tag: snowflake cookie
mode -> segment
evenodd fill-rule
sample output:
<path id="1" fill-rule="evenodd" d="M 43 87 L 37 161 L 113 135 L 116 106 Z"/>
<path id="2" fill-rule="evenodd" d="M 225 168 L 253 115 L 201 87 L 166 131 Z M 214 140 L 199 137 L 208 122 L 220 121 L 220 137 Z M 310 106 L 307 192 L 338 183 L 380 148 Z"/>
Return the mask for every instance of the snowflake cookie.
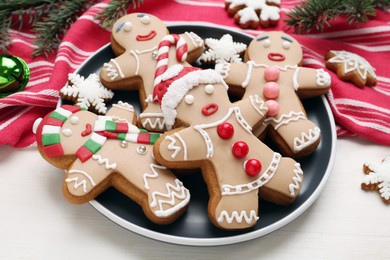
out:
<path id="1" fill-rule="evenodd" d="M 364 179 L 360 187 L 365 190 L 378 190 L 384 202 L 390 204 L 390 156 L 388 156 L 383 159 L 381 163 L 377 164 L 372 163 L 364 163 L 363 170 L 365 174 Z"/>
<path id="2" fill-rule="evenodd" d="M 234 18 L 236 22 L 241 28 L 246 29 L 251 28 L 256 30 L 259 25 L 264 28 L 276 25 L 280 18 L 280 0 L 225 0 L 225 8 L 230 16 Z"/>
<path id="3" fill-rule="evenodd" d="M 242 62 L 240 55 L 243 54 L 247 47 L 247 45 L 243 43 L 235 42 L 233 41 L 233 37 L 229 34 L 224 34 L 220 39 L 210 38 L 205 39 L 205 44 L 208 49 L 204 52 L 200 58 L 201 62 L 206 63 L 217 64 L 226 62 L 233 63 L 237 63 Z"/>
<path id="4" fill-rule="evenodd" d="M 69 100 L 75 102 L 78 107 L 90 110 L 99 114 L 106 114 L 107 108 L 104 102 L 108 102 L 113 99 L 114 94 L 112 91 L 104 87 L 99 80 L 99 76 L 95 74 L 91 74 L 85 79 L 84 77 L 77 74 L 72 73 L 68 75 L 68 84 L 60 90 L 60 96 L 64 99 Z"/>
<path id="5" fill-rule="evenodd" d="M 366 85 L 367 86 L 375 86 L 377 79 L 375 72 L 375 70 L 367 60 L 357 54 L 346 51 L 336 51 L 332 50 L 326 54 L 325 58 L 326 62 L 326 67 L 336 73 L 341 80 L 351 82 L 357 86 L 362 88 Z"/>

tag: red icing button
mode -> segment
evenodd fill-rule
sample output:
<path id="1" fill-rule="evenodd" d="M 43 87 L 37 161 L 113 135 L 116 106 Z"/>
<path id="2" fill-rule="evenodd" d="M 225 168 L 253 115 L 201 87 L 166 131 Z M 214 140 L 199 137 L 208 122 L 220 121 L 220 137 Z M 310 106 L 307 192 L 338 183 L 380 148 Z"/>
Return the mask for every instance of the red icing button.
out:
<path id="1" fill-rule="evenodd" d="M 259 174 L 262 168 L 262 166 L 259 160 L 255 159 L 248 159 L 244 164 L 245 172 L 250 176 L 255 176 Z"/>
<path id="2" fill-rule="evenodd" d="M 233 155 L 237 158 L 241 158 L 245 157 L 248 153 L 249 151 L 249 147 L 246 142 L 241 141 L 237 141 L 239 142 L 235 142 L 232 147 L 232 151 Z"/>
<path id="3" fill-rule="evenodd" d="M 218 135 L 223 139 L 229 139 L 233 136 L 234 132 L 234 126 L 227 122 L 225 122 L 219 125 L 218 124 L 217 131 Z"/>

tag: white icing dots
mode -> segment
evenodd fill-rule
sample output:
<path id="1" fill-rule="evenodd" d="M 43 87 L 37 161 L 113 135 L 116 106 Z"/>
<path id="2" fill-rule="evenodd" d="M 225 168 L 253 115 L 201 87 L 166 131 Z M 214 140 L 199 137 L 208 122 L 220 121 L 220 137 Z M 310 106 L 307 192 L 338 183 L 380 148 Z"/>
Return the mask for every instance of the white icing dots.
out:
<path id="1" fill-rule="evenodd" d="M 133 26 L 133 24 L 132 23 L 128 21 L 129 22 L 125 22 L 123 26 L 124 31 L 129 32 L 132 30 Z"/>
<path id="2" fill-rule="evenodd" d="M 214 90 L 214 86 L 210 84 L 209 84 L 205 86 L 204 89 L 205 93 L 209 94 L 209 95 L 213 94 L 215 89 Z"/>
<path id="3" fill-rule="evenodd" d="M 146 15 L 142 16 L 140 20 L 142 21 L 140 22 L 146 25 L 150 23 L 151 21 L 151 20 L 150 16 Z"/>
<path id="4" fill-rule="evenodd" d="M 67 128 L 66 128 L 62 130 L 62 134 L 67 137 L 70 137 L 72 134 L 73 133 L 71 129 Z"/>
<path id="5" fill-rule="evenodd" d="M 263 47 L 265 48 L 269 48 L 271 45 L 271 41 L 268 39 L 267 39 L 263 41 Z"/>
<path id="6" fill-rule="evenodd" d="M 80 121 L 79 117 L 75 116 L 72 116 L 70 119 L 70 123 L 73 125 L 77 125 Z"/>
<path id="7" fill-rule="evenodd" d="M 290 49 L 291 45 L 291 43 L 287 41 L 284 41 L 282 45 L 283 49 L 287 49 L 286 50 Z"/>
<path id="8" fill-rule="evenodd" d="M 194 103 L 195 99 L 193 95 L 186 95 L 184 99 L 185 103 L 189 105 L 192 105 Z"/>

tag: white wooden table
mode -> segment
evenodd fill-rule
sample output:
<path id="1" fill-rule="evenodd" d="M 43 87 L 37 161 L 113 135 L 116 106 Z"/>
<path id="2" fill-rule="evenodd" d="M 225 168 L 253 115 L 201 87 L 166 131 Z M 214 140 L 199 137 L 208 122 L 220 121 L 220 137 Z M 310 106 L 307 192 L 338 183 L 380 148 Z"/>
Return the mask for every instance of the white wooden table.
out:
<path id="1" fill-rule="evenodd" d="M 54 168 L 43 160 L 35 149 L 19 150 L 4 146 L 0 148 L 0 259 L 127 259 L 186 259 L 190 256 L 194 259 L 256 259 L 260 256 L 269 259 L 390 259 L 390 205 L 386 205 L 381 201 L 378 192 L 366 192 L 359 189 L 363 177 L 362 166 L 365 161 L 379 162 L 385 155 L 390 154 L 390 147 L 380 146 L 358 138 L 338 139 L 336 159 L 332 173 L 322 193 L 315 203 L 299 217 L 289 224 L 274 232 L 263 237 L 246 242 L 226 246 L 210 247 L 195 247 L 174 245 L 149 239 L 124 229 L 111 221 L 95 210 L 90 204 L 81 205 L 73 205 L 64 200 L 61 189 L 63 172 Z"/>

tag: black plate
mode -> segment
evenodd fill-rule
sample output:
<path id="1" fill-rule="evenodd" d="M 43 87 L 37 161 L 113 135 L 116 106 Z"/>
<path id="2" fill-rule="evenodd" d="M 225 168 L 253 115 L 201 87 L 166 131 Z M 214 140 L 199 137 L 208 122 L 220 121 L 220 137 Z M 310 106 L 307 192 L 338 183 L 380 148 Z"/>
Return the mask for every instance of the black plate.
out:
<path id="1" fill-rule="evenodd" d="M 109 189 L 93 201 L 91 203 L 96 209 L 113 221 L 127 229 L 151 238 L 172 243 L 190 245 L 220 245 L 241 242 L 265 235 L 285 225 L 297 217 L 307 209 L 319 195 L 330 174 L 334 159 L 336 138 L 334 121 L 329 107 L 324 97 L 317 97 L 303 102 L 309 118 L 317 124 L 322 130 L 322 141 L 316 152 L 300 161 L 305 177 L 302 189 L 294 204 L 286 207 L 273 205 L 269 203 L 261 201 L 259 209 L 259 219 L 257 225 L 250 230 L 242 231 L 226 231 L 218 229 L 211 224 L 208 218 L 207 211 L 208 196 L 206 186 L 199 171 L 189 174 L 185 177 L 180 174 L 180 178 L 191 193 L 191 201 L 187 212 L 175 222 L 169 225 L 155 225 L 147 219 L 138 205 L 114 189 Z M 231 34 L 236 42 L 248 43 L 252 40 L 251 36 L 235 31 L 220 27 L 213 27 L 202 25 L 175 25 L 169 27 L 170 33 L 182 33 L 188 31 L 194 32 L 203 38 L 219 38 L 227 33 Z M 85 77 L 92 73 L 98 73 L 104 63 L 115 57 L 109 44 L 99 50 L 81 65 L 77 72 Z M 117 91 L 112 102 L 125 101 L 131 104 L 140 112 L 138 92 Z"/>

